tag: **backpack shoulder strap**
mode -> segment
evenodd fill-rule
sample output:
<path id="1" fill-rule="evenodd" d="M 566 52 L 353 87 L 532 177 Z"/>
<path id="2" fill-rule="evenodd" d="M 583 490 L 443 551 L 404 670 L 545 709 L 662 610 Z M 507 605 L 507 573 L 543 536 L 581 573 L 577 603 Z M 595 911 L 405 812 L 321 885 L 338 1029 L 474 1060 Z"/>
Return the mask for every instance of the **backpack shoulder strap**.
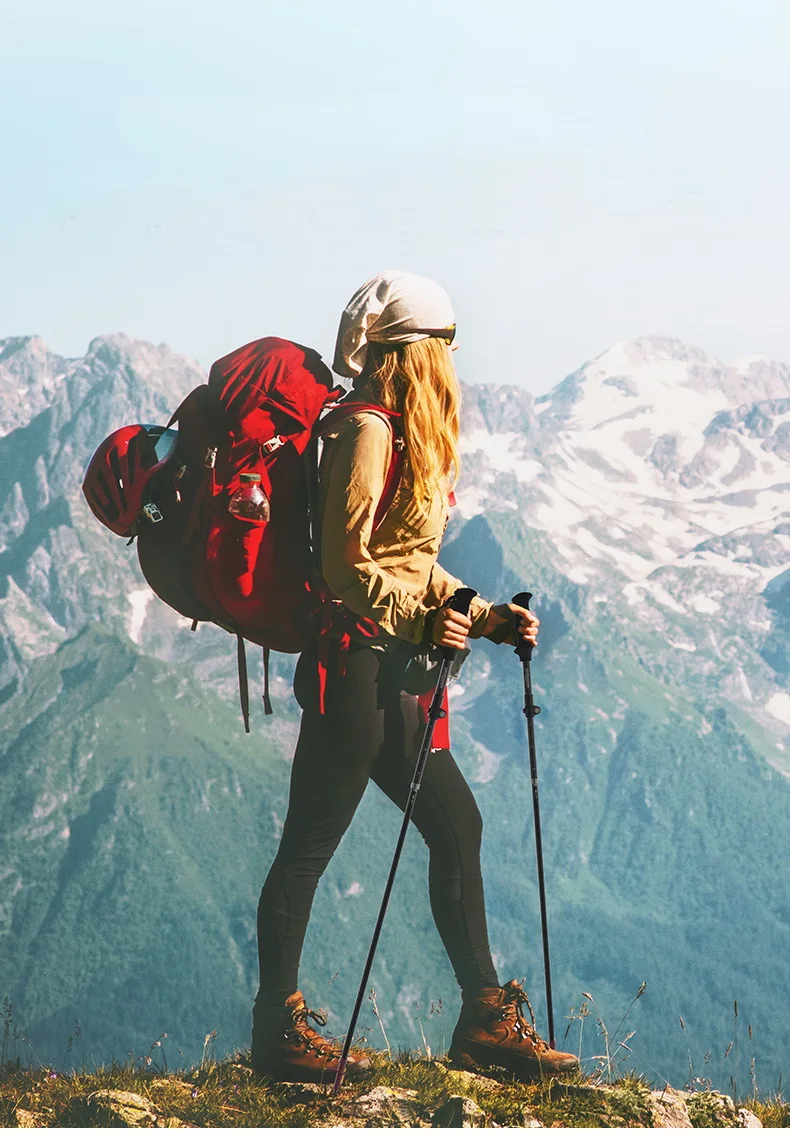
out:
<path id="1" fill-rule="evenodd" d="M 400 437 L 401 433 L 400 424 L 403 416 L 398 412 L 392 411 L 378 404 L 346 398 L 330 407 L 328 411 L 316 424 L 315 435 L 321 437 L 351 417 L 361 412 L 372 413 L 387 422 L 391 429 L 394 437 Z"/>
<path id="2" fill-rule="evenodd" d="M 402 477 L 405 447 L 402 436 L 396 432 L 392 419 L 390 425 L 393 432 L 391 456 L 390 462 L 381 496 L 374 515 L 373 532 L 377 529 L 392 505 Z"/>
<path id="3" fill-rule="evenodd" d="M 352 416 L 361 412 L 373 413 L 385 421 L 390 428 L 392 444 L 390 462 L 385 478 L 384 486 L 374 515 L 373 532 L 377 529 L 392 505 L 402 477 L 405 446 L 401 428 L 401 414 L 378 405 L 350 399 L 346 399 L 331 409 L 317 424 L 315 436 L 320 437 Z"/>

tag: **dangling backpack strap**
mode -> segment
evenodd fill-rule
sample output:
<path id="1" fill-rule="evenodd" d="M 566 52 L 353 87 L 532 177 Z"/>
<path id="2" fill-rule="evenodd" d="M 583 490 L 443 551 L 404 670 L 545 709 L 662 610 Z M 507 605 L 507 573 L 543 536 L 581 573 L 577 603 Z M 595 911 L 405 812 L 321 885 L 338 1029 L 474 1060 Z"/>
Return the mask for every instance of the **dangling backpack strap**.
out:
<path id="1" fill-rule="evenodd" d="M 265 715 L 271 715 L 273 712 L 269 691 L 269 673 L 270 651 L 269 647 L 263 647 L 263 666 L 264 688 L 262 697 L 264 706 Z"/>
<path id="2" fill-rule="evenodd" d="M 248 677 L 244 637 L 237 633 L 237 658 L 240 704 L 246 733 L 250 733 L 250 711 Z"/>

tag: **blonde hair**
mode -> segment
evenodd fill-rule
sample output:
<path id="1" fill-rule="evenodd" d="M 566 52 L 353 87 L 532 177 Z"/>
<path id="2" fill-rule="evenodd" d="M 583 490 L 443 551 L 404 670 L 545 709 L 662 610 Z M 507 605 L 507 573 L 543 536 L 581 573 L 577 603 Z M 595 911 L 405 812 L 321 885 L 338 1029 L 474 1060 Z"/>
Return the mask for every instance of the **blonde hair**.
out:
<path id="1" fill-rule="evenodd" d="M 413 483 L 413 502 L 419 513 L 428 512 L 438 488 L 452 489 L 459 476 L 460 390 L 450 351 L 443 339 L 427 338 L 413 343 L 393 346 L 369 342 L 364 371 L 355 383 L 355 389 L 364 397 L 402 414 L 402 430 Z"/>

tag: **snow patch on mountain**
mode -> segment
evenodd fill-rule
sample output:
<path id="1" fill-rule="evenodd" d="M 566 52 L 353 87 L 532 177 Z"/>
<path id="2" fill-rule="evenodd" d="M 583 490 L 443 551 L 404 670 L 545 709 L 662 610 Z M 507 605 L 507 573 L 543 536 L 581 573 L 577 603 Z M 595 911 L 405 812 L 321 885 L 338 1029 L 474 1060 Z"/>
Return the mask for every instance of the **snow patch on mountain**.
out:
<path id="1" fill-rule="evenodd" d="M 132 591 L 126 596 L 131 608 L 128 630 L 129 637 L 134 643 L 139 644 L 148 606 L 153 596 L 151 589 L 147 587 Z"/>
<path id="2" fill-rule="evenodd" d="M 765 705 L 765 710 L 776 719 L 789 726 L 790 726 L 790 695 L 783 692 L 774 694 Z"/>
<path id="3" fill-rule="evenodd" d="M 468 519 L 484 511 L 490 494 L 496 492 L 494 485 L 500 475 L 510 475 L 510 482 L 527 487 L 542 469 L 542 465 L 534 456 L 530 456 L 528 446 L 523 436 L 516 432 L 505 432 L 491 433 L 483 428 L 476 428 L 462 435 L 459 444 L 459 449 L 463 462 L 471 468 L 473 478 L 466 477 L 464 487 L 457 492 L 457 504 L 460 515 Z M 513 500 L 513 494 L 506 491 L 500 495 L 500 504 L 506 508 L 520 508 L 521 501 Z"/>
<path id="4" fill-rule="evenodd" d="M 689 606 L 697 612 L 704 614 L 714 614 L 720 610 L 722 604 L 708 596 L 694 596 L 689 601 Z"/>
<path id="5" fill-rule="evenodd" d="M 498 471 L 512 472 L 522 484 L 528 484 L 541 470 L 541 463 L 533 458 L 524 456 L 524 437 L 515 432 L 491 434 L 484 430 L 478 429 L 465 434 L 460 441 L 460 453 L 481 452 L 486 458 L 492 469 Z"/>

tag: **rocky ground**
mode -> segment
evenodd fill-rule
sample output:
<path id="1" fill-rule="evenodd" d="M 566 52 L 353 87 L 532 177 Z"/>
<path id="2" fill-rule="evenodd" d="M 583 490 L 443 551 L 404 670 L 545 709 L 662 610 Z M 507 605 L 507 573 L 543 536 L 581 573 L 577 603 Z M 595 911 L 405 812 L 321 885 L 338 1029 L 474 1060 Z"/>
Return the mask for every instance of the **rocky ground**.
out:
<path id="1" fill-rule="evenodd" d="M 253 1075 L 242 1061 L 210 1063 L 188 1072 L 173 1073 L 116 1066 L 89 1074 L 7 1068 L 0 1081 L 0 1125 L 23 1128 L 73 1127 L 210 1128 L 224 1127 L 475 1128 L 525 1127 L 759 1128 L 790 1125 L 790 1106 L 780 1101 L 736 1103 L 727 1095 L 709 1090 L 656 1089 L 632 1075 L 611 1084 L 549 1080 L 526 1086 L 504 1077 L 486 1077 L 450 1068 L 443 1063 L 403 1056 L 396 1062 L 376 1055 L 373 1077 L 363 1085 L 346 1085 L 335 1098 L 330 1087 L 268 1082 Z"/>

